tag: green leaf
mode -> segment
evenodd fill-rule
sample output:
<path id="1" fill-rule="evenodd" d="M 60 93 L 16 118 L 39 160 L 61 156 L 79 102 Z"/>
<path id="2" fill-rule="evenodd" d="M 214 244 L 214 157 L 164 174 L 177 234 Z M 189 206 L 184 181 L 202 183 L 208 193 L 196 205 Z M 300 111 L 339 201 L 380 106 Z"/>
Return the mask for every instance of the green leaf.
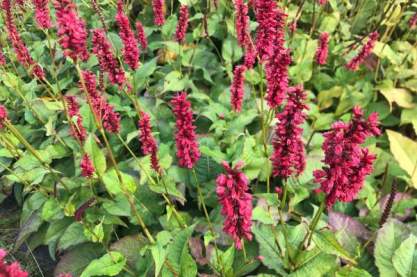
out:
<path id="1" fill-rule="evenodd" d="M 290 274 L 289 276 L 294 277 L 317 276 L 325 276 L 325 274 L 329 272 L 332 268 L 336 266 L 336 258 L 332 255 L 319 252 L 314 255 L 308 260 L 296 271 Z"/>
<path id="2" fill-rule="evenodd" d="M 115 276 L 119 274 L 122 270 L 126 263 L 126 258 L 119 252 L 111 251 L 100 258 L 92 261 L 85 269 L 82 273 L 80 277 L 99 276 Z"/>
<path id="3" fill-rule="evenodd" d="M 131 193 L 135 192 L 137 187 L 136 182 L 136 180 L 130 175 L 123 172 L 119 171 L 120 172 L 123 185 L 120 182 L 117 174 L 115 169 L 113 167 L 112 169 L 108 171 L 104 174 L 102 178 L 105 186 L 108 192 L 115 195 L 122 193 L 122 190 L 123 186 Z"/>
<path id="4" fill-rule="evenodd" d="M 85 143 L 84 148 L 85 151 L 89 156 L 93 163 L 94 167 L 96 171 L 99 175 L 103 175 L 106 170 L 106 160 L 105 156 L 98 146 L 92 134 L 87 139 Z"/>
<path id="5" fill-rule="evenodd" d="M 174 237 L 174 241 L 168 246 L 167 251 L 167 265 L 163 268 L 162 276 L 197 276 L 197 266 L 195 262 L 189 253 L 188 245 L 188 241 L 193 231 L 193 227 L 189 227 L 183 230 L 182 230 Z"/>
<path id="6" fill-rule="evenodd" d="M 417 237 L 411 234 L 407 239 L 403 241 L 397 250 L 396 250 L 392 259 L 395 268 L 398 273 L 403 277 L 408 277 L 417 276 L 417 253 L 416 249 Z"/>
<path id="7" fill-rule="evenodd" d="M 62 251 L 72 246 L 80 244 L 87 241 L 87 239 L 84 234 L 82 224 L 78 223 L 79 222 L 74 222 L 68 227 L 66 231 L 63 235 L 59 240 L 57 248 Z"/>
<path id="8" fill-rule="evenodd" d="M 391 111 L 392 109 L 392 104 L 395 103 L 399 106 L 403 108 L 412 108 L 416 105 L 413 102 L 413 97 L 411 93 L 406 89 L 402 88 L 395 88 L 392 82 L 393 81 L 384 81 L 383 83 L 379 84 L 377 88 L 378 88 L 381 93 L 387 100 L 390 106 Z"/>
<path id="9" fill-rule="evenodd" d="M 42 210 L 42 219 L 46 221 L 51 221 L 61 219 L 64 217 L 63 209 L 60 207 L 59 203 L 56 198 L 49 198 L 45 203 Z"/>
<path id="10" fill-rule="evenodd" d="M 340 270 L 337 272 L 336 273 L 336 277 L 370 277 L 373 276 L 366 271 L 358 268 L 345 266 Z"/>
<path id="11" fill-rule="evenodd" d="M 255 235 L 255 239 L 259 244 L 259 252 L 260 256 L 264 257 L 262 263 L 269 268 L 275 270 L 278 274 L 286 275 L 286 274 L 283 268 L 280 252 L 276 243 L 275 238 L 270 225 L 263 225 L 259 226 L 255 226 L 251 229 Z"/>
<path id="12" fill-rule="evenodd" d="M 59 276 L 60 273 L 69 273 L 73 276 L 80 276 L 83 270 L 92 260 L 97 258 L 101 255 L 103 251 L 102 247 L 96 244 L 89 243 L 85 243 L 64 254 L 60 259 L 54 270 L 54 276 Z"/>
<path id="13" fill-rule="evenodd" d="M 395 131 L 386 130 L 390 144 L 390 148 L 391 152 L 403 170 L 404 170 L 408 173 L 411 179 L 411 182 L 415 189 L 417 187 L 417 174 L 416 170 L 417 160 L 417 155 L 414 154 L 417 153 L 417 142 L 410 139 Z"/>
<path id="14" fill-rule="evenodd" d="M 336 255 L 341 257 L 355 264 L 356 263 L 352 257 L 350 257 L 349 253 L 342 247 L 336 239 L 335 234 L 330 231 L 324 231 L 322 232 L 316 232 L 313 237 L 313 240 L 319 249 L 326 253 Z"/>
<path id="15" fill-rule="evenodd" d="M 173 92 L 184 90 L 187 80 L 186 78 L 182 78 L 182 76 L 181 72 L 177 71 L 172 71 L 166 75 L 164 81 L 164 87 L 163 91 L 165 92 L 170 91 L 175 91 Z"/>
<path id="16" fill-rule="evenodd" d="M 407 236 L 408 232 L 404 224 L 396 220 L 389 220 L 382 228 L 378 230 L 377 237 L 374 250 L 375 262 L 379 270 L 381 277 L 387 277 L 396 276 L 396 272 L 393 263 L 393 259 L 395 252 Z"/>

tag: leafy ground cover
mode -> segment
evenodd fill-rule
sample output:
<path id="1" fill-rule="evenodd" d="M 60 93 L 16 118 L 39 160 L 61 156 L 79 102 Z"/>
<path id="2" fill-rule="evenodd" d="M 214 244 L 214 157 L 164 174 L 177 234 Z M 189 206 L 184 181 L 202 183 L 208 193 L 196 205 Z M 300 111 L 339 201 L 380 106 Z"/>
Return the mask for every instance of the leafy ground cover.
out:
<path id="1" fill-rule="evenodd" d="M 1 0 L 0 65 L 0 249 L 0 276 L 307 276 L 417 276 L 416 190 L 417 186 L 417 105 L 417 2 L 408 0 L 299 0 L 217 0 L 49 1 Z"/>

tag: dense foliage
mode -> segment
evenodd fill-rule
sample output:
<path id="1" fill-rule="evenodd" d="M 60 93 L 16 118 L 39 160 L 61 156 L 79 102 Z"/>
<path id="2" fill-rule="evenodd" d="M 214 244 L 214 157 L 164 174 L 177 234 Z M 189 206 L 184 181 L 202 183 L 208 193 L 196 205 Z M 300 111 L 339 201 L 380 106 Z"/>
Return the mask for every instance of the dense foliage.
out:
<path id="1" fill-rule="evenodd" d="M 0 202 L 7 203 L 12 199 L 21 207 L 18 233 L 12 245 L 2 242 L 4 231 L 0 232 L 0 259 L 0 276 L 32 276 L 43 276 L 41 268 L 30 268 L 11 261 L 7 255 L 23 249 L 31 252 L 46 246 L 55 264 L 54 276 L 370 276 L 417 276 L 417 223 L 416 219 L 417 153 L 417 3 L 412 0 L 179 0 L 87 1 L 65 0 L 1 0 L 0 65 Z"/>

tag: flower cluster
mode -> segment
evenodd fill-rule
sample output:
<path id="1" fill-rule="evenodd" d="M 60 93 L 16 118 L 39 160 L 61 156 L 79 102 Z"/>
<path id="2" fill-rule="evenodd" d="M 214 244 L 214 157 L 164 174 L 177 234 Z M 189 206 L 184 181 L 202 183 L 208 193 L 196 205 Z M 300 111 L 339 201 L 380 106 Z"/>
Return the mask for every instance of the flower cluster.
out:
<path id="1" fill-rule="evenodd" d="M 8 119 L 8 113 L 6 108 L 2 105 L 0 105 L 0 128 L 1 130 L 4 126 L 4 121 Z"/>
<path id="2" fill-rule="evenodd" d="M 142 49 L 146 49 L 148 47 L 148 43 L 144 29 L 142 23 L 139 21 L 136 22 L 137 37 L 140 44 L 142 48 Z"/>
<path id="3" fill-rule="evenodd" d="M 1 48 L 0 49 L 0 65 L 4 66 L 6 63 L 6 59 L 3 52 Z"/>
<path id="4" fill-rule="evenodd" d="M 150 121 L 150 117 L 147 113 L 143 112 L 142 111 L 141 116 L 141 117 L 138 123 L 139 127 L 139 137 L 141 144 L 141 148 L 144 155 L 151 155 L 151 163 L 152 167 L 155 171 L 159 173 L 161 169 L 160 168 L 157 154 L 158 150 L 157 144 L 155 139 L 152 133 L 152 129 Z"/>
<path id="5" fill-rule="evenodd" d="M 88 154 L 84 154 L 81 160 L 80 166 L 81 168 L 81 174 L 83 177 L 90 178 L 92 177 L 95 171 L 94 165 L 93 164 Z"/>
<path id="6" fill-rule="evenodd" d="M 66 96 L 65 98 L 69 117 L 74 118 L 72 117 L 76 117 L 76 121 L 75 123 L 71 123 L 71 135 L 75 138 L 80 142 L 84 142 L 86 138 L 86 130 L 83 125 L 82 122 L 82 117 L 80 113 L 79 112 L 79 106 L 74 96 Z"/>
<path id="7" fill-rule="evenodd" d="M 195 127 L 193 124 L 193 116 L 191 108 L 191 103 L 186 99 L 187 95 L 185 91 L 176 95 L 171 101 L 173 112 L 176 118 L 176 137 L 175 135 L 176 143 L 177 153 L 176 153 L 179 165 L 183 167 L 191 169 L 194 165 L 200 158 L 200 152 L 199 150 L 195 132 Z"/>
<path id="8" fill-rule="evenodd" d="M 93 37 L 92 41 L 93 47 L 93 52 L 97 57 L 99 61 L 100 70 L 108 73 L 109 79 L 112 84 L 117 84 L 121 87 L 125 81 L 125 73 L 123 69 L 120 65 L 115 57 L 112 52 L 110 43 L 106 38 L 104 30 L 100 29 L 93 30 Z"/>
<path id="9" fill-rule="evenodd" d="M 236 16 L 235 14 L 235 23 L 238 43 L 242 46 L 246 46 L 248 38 L 249 22 L 248 10 L 248 6 L 242 1 L 244 0 L 235 0 L 234 3 Z"/>
<path id="10" fill-rule="evenodd" d="M 252 41 L 250 40 L 249 39 L 245 46 L 244 65 L 249 69 L 253 68 L 254 65 L 256 61 L 257 53 Z"/>
<path id="11" fill-rule="evenodd" d="M 116 20 L 119 27 L 119 35 L 124 45 L 123 50 L 123 56 L 125 63 L 129 65 L 131 69 L 136 70 L 139 65 L 139 57 L 140 55 L 136 39 L 130 25 L 128 17 L 124 14 L 123 9 L 123 1 L 119 0 L 117 4 L 117 9 Z"/>
<path id="12" fill-rule="evenodd" d="M 318 0 L 318 3 L 323 6 L 324 5 L 327 3 L 327 0 Z"/>
<path id="13" fill-rule="evenodd" d="M 280 31 L 281 32 L 280 28 L 282 24 L 283 15 L 281 10 L 277 6 L 277 2 L 274 0 L 256 0 L 254 4 L 255 4 L 255 11 L 256 19 L 259 25 L 257 29 L 256 42 L 256 46 L 257 52 L 261 60 L 264 61 L 273 56 L 274 49 L 276 42 L 276 37 Z"/>
<path id="14" fill-rule="evenodd" d="M 323 65 L 326 64 L 328 55 L 328 51 L 329 35 L 327 32 L 322 32 L 319 39 L 319 44 L 315 55 L 316 61 L 319 65 Z"/>
<path id="15" fill-rule="evenodd" d="M 14 22 L 14 20 L 11 8 L 11 4 L 10 0 L 3 0 L 2 7 L 5 12 L 5 23 L 8 34 L 8 37 L 13 47 L 16 54 L 18 60 L 22 65 L 28 69 L 33 68 L 33 73 L 37 78 L 41 79 L 45 79 L 45 74 L 43 70 L 38 63 L 33 60 L 25 44 L 21 38 L 19 33 Z"/>
<path id="16" fill-rule="evenodd" d="M 17 261 L 10 264 L 7 263 L 4 258 L 7 256 L 7 252 L 5 250 L 1 249 L 0 250 L 0 276 L 3 277 L 29 277 L 28 273 L 22 270 L 20 265 Z"/>
<path id="17" fill-rule="evenodd" d="M 184 41 L 186 33 L 188 26 L 189 14 L 188 7 L 185 5 L 181 5 L 179 13 L 179 17 L 178 22 L 176 29 L 176 35 L 175 33 L 176 40 L 180 43 Z"/>
<path id="18" fill-rule="evenodd" d="M 305 104 L 306 96 L 302 86 L 298 86 L 289 88 L 288 93 L 287 102 L 282 112 L 278 113 L 276 117 L 278 120 L 277 126 L 275 132 L 275 137 L 273 143 L 274 152 L 273 153 L 271 159 L 273 166 L 273 175 L 283 178 L 287 178 L 294 174 L 299 175 L 305 169 L 305 154 L 304 145 L 302 139 L 302 134 L 303 130 L 301 126 L 304 122 L 307 116 L 304 110 L 308 109 L 307 105 Z"/>
<path id="19" fill-rule="evenodd" d="M 75 4 L 70 0 L 55 0 L 54 5 L 56 12 L 56 17 L 58 28 L 58 32 L 59 42 L 64 51 L 65 56 L 72 58 L 74 60 L 80 59 L 84 61 L 88 59 L 89 55 L 87 49 L 87 42 L 88 34 L 85 22 L 78 16 Z"/>
<path id="20" fill-rule="evenodd" d="M 245 65 L 240 65 L 235 67 L 233 81 L 230 90 L 230 99 L 232 108 L 235 112 L 239 112 L 241 111 L 244 95 L 244 76 L 246 69 Z"/>
<path id="21" fill-rule="evenodd" d="M 379 36 L 378 32 L 372 32 L 369 36 L 368 42 L 364 45 L 360 52 L 346 64 L 346 68 L 352 71 L 355 71 L 359 69 L 360 64 L 362 64 L 365 59 L 370 55 L 379 37 Z"/>
<path id="22" fill-rule="evenodd" d="M 48 4 L 48 0 L 33 0 L 33 3 L 35 7 L 35 16 L 38 26 L 43 29 L 47 29 L 52 26 L 50 17 Z"/>
<path id="23" fill-rule="evenodd" d="M 417 25 L 417 12 L 413 15 L 412 15 L 408 22 L 409 27 L 410 29 L 414 29 Z"/>
<path id="24" fill-rule="evenodd" d="M 332 129 L 324 134 L 325 139 L 322 148 L 324 150 L 325 156 L 323 161 L 326 165 L 320 170 L 314 171 L 315 181 L 321 185 L 321 189 L 326 195 L 326 202 L 329 209 L 337 200 L 345 202 L 349 202 L 353 200 L 363 185 L 365 179 L 372 171 L 372 167 L 375 156 L 369 153 L 368 149 L 360 147 L 367 137 L 380 135 L 380 130 L 378 127 L 378 114 L 372 113 L 366 120 L 363 116 L 363 111 L 358 107 L 353 108 L 353 116 L 350 123 L 337 122 L 332 125 Z"/>
<path id="25" fill-rule="evenodd" d="M 275 35 L 271 38 L 273 39 L 271 47 L 272 51 L 272 55 L 268 57 L 266 65 L 267 93 L 266 100 L 271 109 L 279 106 L 285 97 L 288 87 L 288 67 L 291 62 L 290 51 L 284 47 L 285 37 L 284 33 L 285 21 L 287 16 L 280 8 L 275 8 L 274 14 L 275 16 L 274 24 L 276 30 Z"/>
<path id="26" fill-rule="evenodd" d="M 158 26 L 162 26 L 165 22 L 165 7 L 164 0 L 152 0 L 152 5 L 154 16 L 154 24 Z"/>
<path id="27" fill-rule="evenodd" d="M 249 192 L 249 182 L 247 178 L 241 170 L 243 164 L 239 163 L 232 169 L 227 162 L 223 162 L 223 166 L 226 170 L 226 174 L 220 174 L 216 180 L 216 192 L 220 203 L 222 207 L 221 214 L 225 217 L 223 231 L 231 236 L 235 243 L 235 247 L 238 249 L 242 249 L 242 239 L 252 240 L 251 226 L 252 224 L 252 196 Z"/>
<path id="28" fill-rule="evenodd" d="M 120 129 L 120 115 L 116 112 L 114 110 L 113 106 L 106 101 L 100 94 L 97 90 L 96 78 L 95 74 L 89 71 L 84 71 L 82 73 L 87 96 L 97 117 L 102 120 L 103 126 L 108 132 L 113 133 L 118 133 Z M 82 89 L 84 90 L 83 84 L 80 84 Z"/>

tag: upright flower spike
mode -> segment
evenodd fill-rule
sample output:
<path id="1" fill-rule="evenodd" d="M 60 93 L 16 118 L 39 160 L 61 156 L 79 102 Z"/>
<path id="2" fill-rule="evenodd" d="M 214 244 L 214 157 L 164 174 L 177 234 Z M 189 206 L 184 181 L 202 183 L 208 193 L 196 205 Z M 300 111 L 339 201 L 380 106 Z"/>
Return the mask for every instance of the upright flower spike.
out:
<path id="1" fill-rule="evenodd" d="M 256 19 L 259 25 L 257 29 L 256 42 L 256 46 L 257 52 L 261 60 L 264 61 L 274 56 L 273 53 L 275 47 L 282 47 L 281 42 L 279 46 L 275 44 L 280 41 L 275 36 L 283 36 L 283 24 L 285 24 L 285 19 L 286 15 L 279 9 L 275 0 L 255 0 L 255 11 Z"/>
<path id="2" fill-rule="evenodd" d="M 48 29 L 52 26 L 50 17 L 50 13 L 48 5 L 48 0 L 33 0 L 33 4 L 35 7 L 35 16 L 38 26 L 42 29 Z"/>
<path id="3" fill-rule="evenodd" d="M 235 67 L 234 73 L 233 80 L 230 90 L 230 98 L 232 109 L 232 110 L 236 112 L 240 112 L 241 111 L 244 95 L 244 74 L 247 68 L 243 65 L 239 65 Z"/>
<path id="4" fill-rule="evenodd" d="M 288 89 L 288 66 L 290 65 L 291 61 L 289 50 L 281 50 L 276 47 L 274 53 L 273 57 L 267 62 L 266 68 L 267 90 L 266 99 L 268 104 L 271 109 L 277 107 L 281 104 L 285 97 Z"/>
<path id="5" fill-rule="evenodd" d="M 137 37 L 140 44 L 143 50 L 147 49 L 148 45 L 148 43 L 144 29 L 142 23 L 139 21 L 136 22 Z"/>
<path id="6" fill-rule="evenodd" d="M 317 50 L 316 49 L 316 54 L 315 56 L 317 64 L 322 65 L 326 64 L 328 55 L 328 51 L 329 35 L 327 32 L 322 32 L 319 39 L 319 44 Z"/>
<path id="7" fill-rule="evenodd" d="M 359 69 L 359 67 L 363 62 L 371 53 L 379 37 L 379 36 L 378 32 L 372 32 L 369 36 L 367 43 L 366 43 L 358 54 L 346 64 L 346 68 L 350 70 L 351 71 L 355 71 Z"/>
<path id="8" fill-rule="evenodd" d="M 223 162 L 223 166 L 227 173 L 219 175 L 216 180 L 216 192 L 220 203 L 222 207 L 221 213 L 224 217 L 224 226 L 223 228 L 224 232 L 231 236 L 235 243 L 235 247 L 238 249 L 242 249 L 242 239 L 252 240 L 251 226 L 252 224 L 252 196 L 249 192 L 249 182 L 247 178 L 241 170 L 243 164 L 239 163 L 232 169 L 227 162 Z"/>
<path id="9" fill-rule="evenodd" d="M 119 0 L 117 4 L 117 10 L 116 19 L 119 29 L 119 35 L 122 41 L 124 46 L 122 51 L 124 60 L 126 64 L 130 65 L 130 68 L 134 70 L 138 68 L 139 64 L 139 58 L 140 54 L 136 39 L 130 25 L 128 17 L 124 14 L 123 9 L 123 1 Z"/>
<path id="10" fill-rule="evenodd" d="M 7 256 L 7 252 L 4 250 L 0 248 L 0 276 L 3 277 L 29 277 L 28 273 L 22 270 L 20 265 L 18 262 L 14 262 L 10 264 L 7 263 L 4 258 Z"/>
<path id="11" fill-rule="evenodd" d="M 273 15 L 277 17 L 274 20 L 274 27 L 276 30 L 275 34 L 270 38 L 273 39 L 272 44 L 270 47 L 271 53 L 267 55 L 266 68 L 267 90 L 266 100 L 270 108 L 275 108 L 279 106 L 285 97 L 288 87 L 288 67 L 291 62 L 290 51 L 284 47 L 285 39 L 284 28 L 287 15 L 280 9 L 276 7 Z"/>
<path id="12" fill-rule="evenodd" d="M 188 7 L 185 5 L 181 5 L 180 7 L 178 23 L 176 28 L 176 32 L 175 37 L 176 35 L 176 41 L 180 43 L 184 41 L 186 33 L 188 26 L 189 14 Z"/>
<path id="13" fill-rule="evenodd" d="M 240 46 L 244 47 L 247 43 L 248 39 L 249 25 L 248 6 L 242 1 L 244 0 L 234 0 L 235 12 L 235 26 L 237 35 L 237 39 Z"/>
<path id="14" fill-rule="evenodd" d="M 363 185 L 365 179 L 372 171 L 372 166 L 375 159 L 374 155 L 370 154 L 368 149 L 360 147 L 361 145 L 368 137 L 380 135 L 381 131 L 378 127 L 378 115 L 375 113 L 371 114 L 367 119 L 363 117 L 363 113 L 360 107 L 353 108 L 353 117 L 349 123 L 337 122 L 333 124 L 331 130 L 324 134 L 325 139 L 322 146 L 325 156 L 323 161 L 325 164 L 321 170 L 314 171 L 315 182 L 321 185 L 321 189 L 326 195 L 326 203 L 328 208 L 332 207 L 336 201 L 349 202 L 353 200 Z"/>
<path id="15" fill-rule="evenodd" d="M 2 105 L 0 105 L 0 128 L 1 130 L 4 126 L 4 122 L 8 119 L 8 113 L 6 108 Z"/>
<path id="16" fill-rule="evenodd" d="M 73 137 L 77 139 L 81 143 L 85 141 L 87 133 L 82 123 L 82 117 L 80 113 L 79 112 L 79 106 L 74 96 L 67 96 L 65 97 L 68 113 L 68 114 L 71 118 L 76 117 L 76 122 L 71 124 L 70 126 L 71 126 L 70 132 Z"/>
<path id="17" fill-rule="evenodd" d="M 78 59 L 85 61 L 88 59 L 89 55 L 87 49 L 87 41 L 88 35 L 85 22 L 79 17 L 77 13 L 76 6 L 71 0 L 54 0 L 54 5 L 56 12 L 57 27 L 58 31 L 59 42 L 64 52 L 64 56 L 72 58 L 75 62 Z"/>
<path id="18" fill-rule="evenodd" d="M 175 135 L 176 143 L 177 153 L 176 153 L 179 165 L 179 166 L 191 169 L 200 158 L 200 153 L 193 123 L 193 116 L 191 108 L 191 103 L 186 99 L 187 95 L 185 91 L 176 95 L 171 101 L 173 112 L 176 118 L 176 137 Z"/>
<path id="19" fill-rule="evenodd" d="M 152 0 L 152 5 L 154 17 L 154 24 L 158 26 L 162 26 L 165 22 L 165 5 L 164 0 Z"/>
<path id="20" fill-rule="evenodd" d="M 11 8 L 11 4 L 10 0 L 3 0 L 2 7 L 5 12 L 5 23 L 8 34 L 8 37 L 11 43 L 16 54 L 17 60 L 27 69 L 32 70 L 32 72 L 37 78 L 41 80 L 45 78 L 45 74 L 41 66 L 36 62 L 32 58 L 25 44 L 21 38 L 19 33 L 14 22 L 14 20 Z"/>
<path id="21" fill-rule="evenodd" d="M 111 46 L 110 42 L 106 38 L 104 30 L 100 29 L 95 29 L 93 32 L 93 37 L 92 41 L 93 47 L 93 52 L 97 57 L 99 61 L 100 69 L 103 72 L 108 72 L 109 79 L 112 84 L 116 84 L 120 87 L 126 82 L 124 69 L 121 67 L 119 63 L 112 53 Z"/>
<path id="22" fill-rule="evenodd" d="M 93 164 L 88 154 L 84 154 L 81 161 L 80 166 L 81 170 L 81 174 L 83 177 L 90 178 L 92 177 L 95 171 L 94 165 Z"/>
<path id="23" fill-rule="evenodd" d="M 253 42 L 248 39 L 247 44 L 246 42 L 245 49 L 244 64 L 248 69 L 252 69 L 256 61 L 257 54 L 256 49 L 253 44 Z"/>
<path id="24" fill-rule="evenodd" d="M 278 121 L 273 142 L 274 151 L 271 158 L 273 166 L 273 175 L 286 179 L 293 175 L 299 176 L 305 168 L 305 154 L 304 145 L 302 139 L 302 134 L 303 130 L 301 126 L 304 122 L 307 116 L 305 112 L 308 108 L 305 103 L 306 95 L 301 85 L 289 88 L 288 91 L 287 102 L 282 112 L 278 113 L 276 117 Z"/>
<path id="25" fill-rule="evenodd" d="M 153 169 L 159 174 L 161 170 L 159 163 L 157 154 L 158 150 L 157 144 L 155 138 L 153 137 L 151 124 L 150 120 L 150 116 L 146 113 L 142 111 L 141 117 L 138 123 L 139 127 L 139 137 L 141 144 L 141 149 L 144 155 L 151 155 L 151 164 Z"/>

